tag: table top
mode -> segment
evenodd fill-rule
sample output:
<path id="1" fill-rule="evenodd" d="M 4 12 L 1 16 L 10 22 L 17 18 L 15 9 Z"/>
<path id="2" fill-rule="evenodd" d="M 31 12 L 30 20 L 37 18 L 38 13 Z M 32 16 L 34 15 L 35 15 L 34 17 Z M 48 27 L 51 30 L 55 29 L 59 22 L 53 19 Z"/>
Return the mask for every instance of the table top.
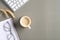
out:
<path id="1" fill-rule="evenodd" d="M 59 24 L 60 20 L 59 22 L 60 18 L 59 20 L 60 15 L 59 17 L 60 11 L 59 13 L 60 7 L 59 9 L 60 5 L 59 7 L 60 4 L 59 3 L 60 3 L 58 0 L 57 1 L 53 0 L 31 0 L 28 2 L 18 10 L 15 12 L 14 13 L 16 16 L 17 17 L 15 22 L 16 22 L 15 28 L 16 28 L 18 34 L 21 39 L 22 40 L 59 40 L 60 39 L 59 35 L 60 37 L 60 31 L 59 33 L 60 27 L 59 28 L 60 25 Z M 32 29 L 30 30 L 27 28 L 22 28 L 22 27 L 17 24 L 19 24 L 18 21 L 21 16 L 25 16 L 24 15 L 30 16 L 32 20 L 32 26 L 31 24 Z M 6 9 L 10 9 L 6 6 L 8 5 L 6 5 L 2 2 L 0 0 L 0 8 Z M 4 20 L 6 18 L 2 17 L 1 16 L 0 20 Z M 59 5 L 55 5 L 57 4 Z M 57 2 L 57 3 L 56 3 L 56 2 Z"/>

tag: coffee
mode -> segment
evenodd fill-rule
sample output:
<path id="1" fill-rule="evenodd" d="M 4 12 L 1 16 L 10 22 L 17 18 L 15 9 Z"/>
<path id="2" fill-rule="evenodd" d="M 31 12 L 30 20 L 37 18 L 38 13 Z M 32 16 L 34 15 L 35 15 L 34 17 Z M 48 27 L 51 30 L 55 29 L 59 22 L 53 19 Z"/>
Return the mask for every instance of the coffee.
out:
<path id="1" fill-rule="evenodd" d="M 31 19 L 27 16 L 23 16 L 22 18 L 21 16 L 20 23 L 22 27 L 29 27 L 31 30 L 30 24 L 31 26 Z"/>
<path id="2" fill-rule="evenodd" d="M 29 19 L 27 19 L 26 17 L 22 19 L 22 24 L 26 26 L 29 24 Z"/>

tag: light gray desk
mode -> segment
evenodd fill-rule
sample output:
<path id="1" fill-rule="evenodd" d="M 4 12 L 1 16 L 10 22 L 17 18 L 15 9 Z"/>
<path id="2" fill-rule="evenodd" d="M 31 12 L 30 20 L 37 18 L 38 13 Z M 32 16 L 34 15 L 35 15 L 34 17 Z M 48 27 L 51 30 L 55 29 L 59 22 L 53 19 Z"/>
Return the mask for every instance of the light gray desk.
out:
<path id="1" fill-rule="evenodd" d="M 20 36 L 22 32 L 22 38 L 20 39 L 25 40 L 60 40 L 60 1 L 58 0 L 30 0 L 30 1 L 18 10 L 14 13 L 17 17 L 16 22 L 19 18 L 20 17 L 24 15 L 30 16 L 32 19 L 32 26 L 31 24 L 32 29 L 30 31 L 28 28 L 24 29 L 20 27 L 20 26 L 16 24 L 15 27 L 16 25 L 16 29 L 19 35 Z M 0 0 L 0 8 L 2 8 L 6 9 L 7 8 L 8 9 L 6 5 L 4 5 Z M 0 18 L 0 21 L 2 19 L 3 21 L 4 18 Z"/>

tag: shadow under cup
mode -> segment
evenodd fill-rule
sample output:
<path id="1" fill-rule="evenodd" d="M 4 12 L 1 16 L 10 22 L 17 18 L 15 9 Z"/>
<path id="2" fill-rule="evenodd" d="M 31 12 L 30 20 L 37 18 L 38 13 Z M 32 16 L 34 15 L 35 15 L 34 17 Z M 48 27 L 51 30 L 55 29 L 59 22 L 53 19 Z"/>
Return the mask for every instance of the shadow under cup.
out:
<path id="1" fill-rule="evenodd" d="M 19 22 L 22 27 L 31 29 L 30 24 L 31 26 L 31 18 L 27 16 L 22 16 L 19 21 Z"/>

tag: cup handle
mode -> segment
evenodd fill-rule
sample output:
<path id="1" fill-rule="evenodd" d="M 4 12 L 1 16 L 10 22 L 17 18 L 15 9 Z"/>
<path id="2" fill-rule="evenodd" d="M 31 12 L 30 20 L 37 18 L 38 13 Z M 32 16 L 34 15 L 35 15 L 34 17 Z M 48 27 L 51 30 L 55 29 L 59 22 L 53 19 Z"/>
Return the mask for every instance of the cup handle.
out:
<path id="1" fill-rule="evenodd" d="M 29 29 L 31 29 L 31 26 L 28 26 Z"/>

